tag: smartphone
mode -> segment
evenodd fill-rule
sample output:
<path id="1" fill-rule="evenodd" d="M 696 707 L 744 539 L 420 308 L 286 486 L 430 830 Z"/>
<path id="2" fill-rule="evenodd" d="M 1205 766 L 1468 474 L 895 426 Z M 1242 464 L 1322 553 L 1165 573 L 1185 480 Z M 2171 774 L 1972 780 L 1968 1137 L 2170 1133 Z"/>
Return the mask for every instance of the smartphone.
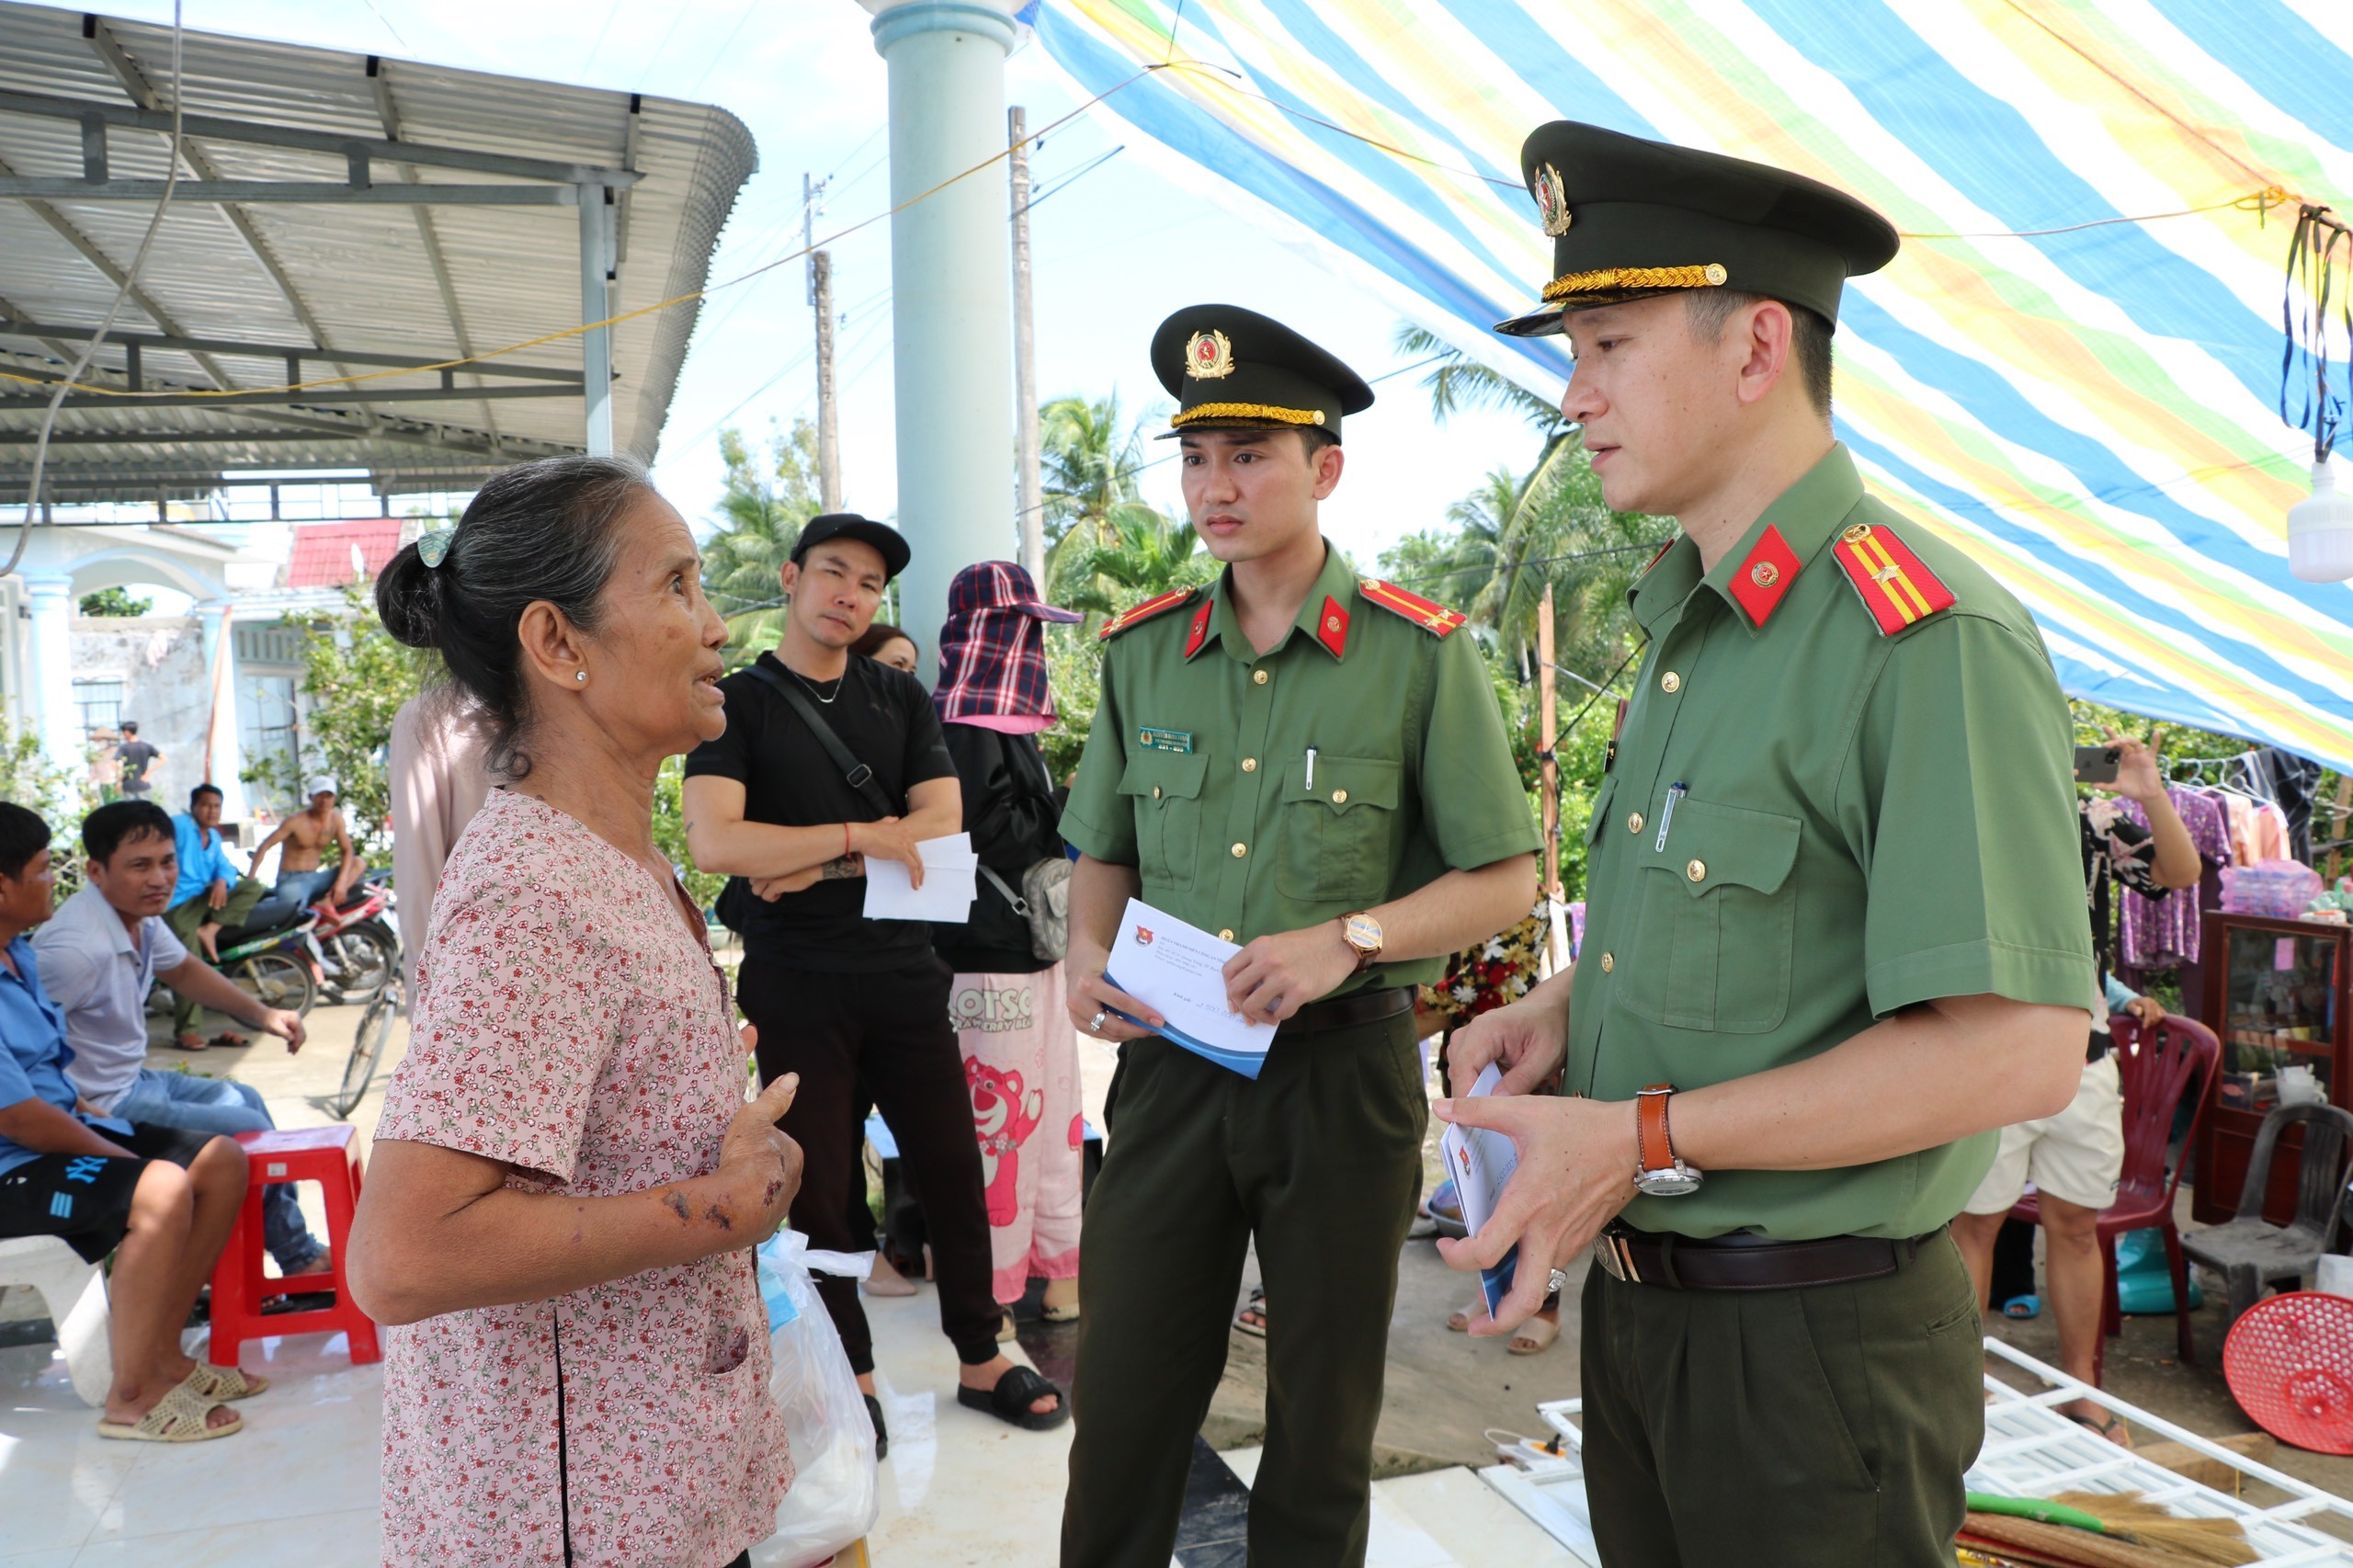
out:
<path id="1" fill-rule="evenodd" d="M 2121 748 L 2107 745 L 2082 746 L 2075 747 L 2075 777 L 2080 783 L 2113 783 L 2117 778 Z"/>

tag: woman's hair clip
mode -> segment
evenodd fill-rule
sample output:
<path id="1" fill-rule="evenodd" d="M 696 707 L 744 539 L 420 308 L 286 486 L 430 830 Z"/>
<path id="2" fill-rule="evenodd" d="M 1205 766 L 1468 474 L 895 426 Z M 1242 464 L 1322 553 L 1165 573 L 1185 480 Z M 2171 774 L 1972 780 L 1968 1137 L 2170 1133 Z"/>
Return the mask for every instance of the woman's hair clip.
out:
<path id="1" fill-rule="evenodd" d="M 418 539 L 417 545 L 419 558 L 427 569 L 438 569 L 442 565 L 454 540 L 455 528 L 444 528 L 428 532 Z"/>

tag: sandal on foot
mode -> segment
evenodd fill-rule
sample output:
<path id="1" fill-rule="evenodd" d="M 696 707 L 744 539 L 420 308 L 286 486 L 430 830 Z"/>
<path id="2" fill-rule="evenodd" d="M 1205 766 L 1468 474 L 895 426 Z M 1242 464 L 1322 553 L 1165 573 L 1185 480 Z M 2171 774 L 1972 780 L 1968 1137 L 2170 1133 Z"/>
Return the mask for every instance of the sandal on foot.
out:
<path id="1" fill-rule="evenodd" d="M 220 1402 L 199 1394 L 184 1381 L 165 1392 L 135 1424 L 126 1424 L 101 1419 L 97 1427 L 100 1437 L 165 1443 L 196 1442 L 231 1436 L 242 1429 L 242 1417 L 218 1427 L 209 1423 L 209 1414 Z"/>
<path id="2" fill-rule="evenodd" d="M 2129 1427 L 2125 1426 L 2121 1417 L 2111 1414 L 2102 1422 L 2080 1413 L 2067 1411 L 2066 1417 L 2109 1441 L 2117 1442 L 2116 1435 L 2121 1428 L 2124 1439 L 2117 1445 L 2128 1450 L 2131 1449 Z"/>
<path id="3" fill-rule="evenodd" d="M 1267 1293 L 1263 1288 L 1253 1288 L 1246 1303 L 1237 1313 L 1233 1325 L 1243 1334 L 1264 1339 L 1267 1333 Z M 1249 1321 L 1255 1316 L 1256 1322 Z"/>
<path id="4" fill-rule="evenodd" d="M 271 1385 L 268 1380 L 244 1372 L 239 1367 L 222 1367 L 199 1360 L 183 1382 L 199 1396 L 217 1403 L 233 1402 L 252 1397 L 267 1391 Z"/>
<path id="5" fill-rule="evenodd" d="M 2002 1312 L 2006 1318 L 2021 1321 L 2030 1320 L 2038 1317 L 2041 1309 L 2040 1296 L 2033 1294 L 2024 1294 L 2012 1298 L 2002 1305 Z"/>
<path id="6" fill-rule="evenodd" d="M 187 1035 L 175 1036 L 172 1043 L 176 1048 L 192 1053 L 203 1051 L 209 1048 L 209 1042 L 202 1037 L 192 1032 Z"/>
<path id="7" fill-rule="evenodd" d="M 863 1399 L 874 1431 L 876 1446 L 876 1457 L 878 1460 L 887 1457 L 888 1438 L 887 1428 L 879 1399 L 874 1394 L 863 1394 Z"/>
<path id="8" fill-rule="evenodd" d="M 1003 1307 L 1001 1311 L 1000 1322 L 996 1334 L 996 1341 L 1001 1344 L 1014 1341 L 1018 1334 L 1014 1311 L 1009 1307 Z"/>
<path id="9" fill-rule="evenodd" d="M 1060 1389 L 1031 1368 L 1017 1364 L 1008 1369 L 990 1391 L 959 1386 L 958 1400 L 961 1404 L 990 1414 L 1026 1430 L 1043 1431 L 1057 1427 L 1069 1418 L 1068 1400 Z M 1056 1408 L 1042 1414 L 1029 1408 L 1035 1400 L 1051 1395 L 1057 1399 Z"/>
<path id="10" fill-rule="evenodd" d="M 1560 1332 L 1557 1318 L 1540 1315 L 1529 1317 L 1511 1336 L 1506 1346 L 1507 1353 L 1517 1356 L 1530 1356 L 1541 1353 L 1552 1346 Z"/>
<path id="11" fill-rule="evenodd" d="M 866 1295 L 879 1298 L 896 1298 L 910 1297 L 917 1294 L 917 1288 L 892 1266 L 887 1253 L 878 1252 L 870 1273 L 864 1285 Z"/>

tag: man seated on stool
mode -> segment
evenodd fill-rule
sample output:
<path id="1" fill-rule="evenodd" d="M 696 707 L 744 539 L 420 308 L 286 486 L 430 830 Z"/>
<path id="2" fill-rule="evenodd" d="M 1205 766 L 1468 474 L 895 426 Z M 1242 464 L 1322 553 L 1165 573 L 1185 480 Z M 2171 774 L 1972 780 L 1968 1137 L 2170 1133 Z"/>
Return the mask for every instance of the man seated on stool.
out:
<path id="1" fill-rule="evenodd" d="M 246 1156 L 232 1140 L 108 1118 L 79 1103 L 66 1071 L 73 1060 L 62 1011 L 44 991 L 27 932 L 51 916 L 53 881 L 47 824 L 18 804 L 0 802 L 0 1238 L 56 1235 L 91 1264 L 116 1254 L 108 1285 L 112 1377 L 100 1429 L 101 1436 L 185 1442 L 233 1434 L 243 1422 L 220 1403 L 263 1391 L 264 1380 L 196 1362 L 181 1350 L 181 1329 L 232 1229 L 246 1189 Z"/>
<path id="2" fill-rule="evenodd" d="M 212 1134 L 233 1134 L 275 1127 L 257 1090 L 232 1081 L 147 1068 L 146 997 L 158 978 L 182 996 L 288 1040 L 290 1052 L 300 1049 L 306 1033 L 299 1014 L 268 1008 L 188 951 L 162 918 L 178 878 L 172 819 L 153 802 L 123 801 L 98 807 L 82 824 L 87 884 L 61 905 L 34 943 L 48 994 L 63 1012 L 72 1055 L 68 1076 L 83 1098 L 101 1113 L 131 1122 Z M 307 1232 L 290 1184 L 271 1185 L 263 1203 L 265 1245 L 287 1277 L 325 1271 L 330 1266 L 328 1249 Z"/>
<path id="3" fill-rule="evenodd" d="M 2057 1116 L 2004 1128 L 1993 1166 L 1954 1224 L 1954 1234 L 1980 1294 L 1981 1309 L 1989 1304 L 1995 1238 L 2029 1180 L 2038 1189 L 2039 1221 L 2045 1239 L 2047 1290 L 2059 1336 L 2061 1370 L 2095 1385 L 2106 1278 L 2096 1234 L 2098 1212 L 2114 1201 L 2125 1153 L 2120 1074 L 2106 1017 L 2095 1017 L 2076 1098 Z M 2151 745 L 2108 732 L 2117 756 L 2115 792 L 2140 804 L 2149 822 L 2146 829 L 2121 813 L 2115 800 L 2097 795 L 2079 803 L 2079 832 L 2096 956 L 2109 1013 L 2127 1012 L 2145 1024 L 2164 1017 L 2160 1006 L 2122 987 L 2109 971 L 2113 953 L 2111 911 L 2117 885 L 2150 897 L 2199 883 L 2203 871 L 2200 853 L 2166 793 Z M 2062 1414 L 2122 1446 L 2131 1446 L 2121 1421 L 2087 1399 L 2059 1407 Z"/>
<path id="4" fill-rule="evenodd" d="M 201 945 L 209 963 L 219 965 L 217 940 L 220 930 L 247 926 L 253 909 L 268 891 L 260 881 L 244 873 L 228 856 L 220 828 L 223 792 L 214 785 L 203 782 L 190 791 L 189 811 L 173 819 L 179 873 L 164 922 L 185 946 L 192 937 Z M 183 1049 L 199 1051 L 208 1044 L 196 1028 L 198 1006 L 183 995 L 175 1009 L 175 1039 Z"/>

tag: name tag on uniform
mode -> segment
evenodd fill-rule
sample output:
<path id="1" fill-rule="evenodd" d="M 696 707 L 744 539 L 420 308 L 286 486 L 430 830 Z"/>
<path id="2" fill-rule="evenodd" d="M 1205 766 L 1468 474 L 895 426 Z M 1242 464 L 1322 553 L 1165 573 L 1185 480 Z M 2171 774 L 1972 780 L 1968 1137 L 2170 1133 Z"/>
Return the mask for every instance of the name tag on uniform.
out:
<path id="1" fill-rule="evenodd" d="M 1138 732 L 1139 744 L 1143 749 L 1188 755 L 1193 751 L 1193 735 L 1188 732 L 1142 726 Z"/>

